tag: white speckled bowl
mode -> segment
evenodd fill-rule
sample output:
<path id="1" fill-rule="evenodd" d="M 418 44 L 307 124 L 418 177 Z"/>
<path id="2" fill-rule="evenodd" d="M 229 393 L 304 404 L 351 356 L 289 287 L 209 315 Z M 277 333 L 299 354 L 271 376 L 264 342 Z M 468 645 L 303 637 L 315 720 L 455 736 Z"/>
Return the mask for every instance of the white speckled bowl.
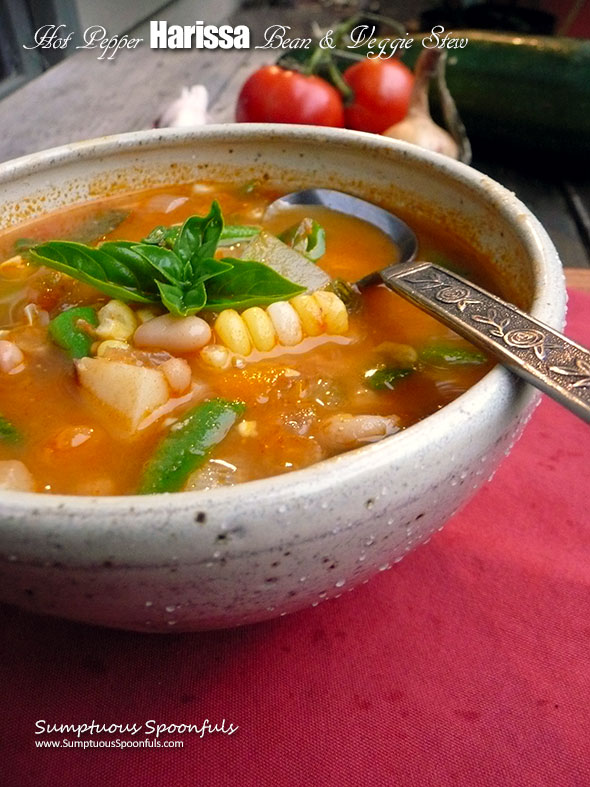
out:
<path id="1" fill-rule="evenodd" d="M 493 472 L 530 415 L 538 396 L 532 389 L 498 366 L 454 402 L 398 435 L 297 472 L 221 490 L 144 497 L 86 498 L 3 492 L 0 504 L 0 599 L 29 609 L 93 623 L 144 631 L 177 631 L 233 626 L 285 614 L 347 591 L 379 570 L 394 563 L 439 528 Z M 303 127 L 234 125 L 205 127 L 194 131 L 160 130 L 118 135 L 35 154 L 0 166 L 0 227 L 124 186 L 135 187 L 200 178 L 233 178 L 242 181 L 262 175 L 288 188 L 330 186 L 425 215 L 451 225 L 494 259 L 499 276 L 539 320 L 561 329 L 565 311 L 565 292 L 560 259 L 541 225 L 513 195 L 477 171 L 443 157 L 376 136 L 338 130 Z"/>

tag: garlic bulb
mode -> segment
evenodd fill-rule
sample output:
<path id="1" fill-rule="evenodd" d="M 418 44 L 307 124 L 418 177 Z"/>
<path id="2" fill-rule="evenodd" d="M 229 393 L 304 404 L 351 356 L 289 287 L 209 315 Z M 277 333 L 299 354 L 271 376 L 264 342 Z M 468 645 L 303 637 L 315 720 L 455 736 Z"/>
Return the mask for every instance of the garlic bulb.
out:
<path id="1" fill-rule="evenodd" d="M 208 90 L 204 85 L 194 85 L 190 87 L 182 87 L 181 95 L 164 109 L 155 122 L 155 127 L 183 127 L 203 125 L 207 123 Z"/>
<path id="2" fill-rule="evenodd" d="M 415 144 L 419 146 L 469 163 L 471 156 L 471 149 L 462 124 L 444 81 L 443 61 L 439 64 L 440 57 L 445 54 L 439 49 L 424 50 L 418 59 L 415 69 L 415 81 L 410 100 L 409 110 L 405 118 L 386 130 L 383 135 Z M 434 122 L 429 111 L 428 93 L 430 81 L 437 72 L 445 119 L 454 132 L 453 136 Z"/>
<path id="3" fill-rule="evenodd" d="M 412 143 L 435 152 L 438 152 L 453 158 L 458 159 L 458 147 L 451 135 L 435 123 L 429 115 L 410 111 L 405 118 L 385 131 L 382 135 Z"/>

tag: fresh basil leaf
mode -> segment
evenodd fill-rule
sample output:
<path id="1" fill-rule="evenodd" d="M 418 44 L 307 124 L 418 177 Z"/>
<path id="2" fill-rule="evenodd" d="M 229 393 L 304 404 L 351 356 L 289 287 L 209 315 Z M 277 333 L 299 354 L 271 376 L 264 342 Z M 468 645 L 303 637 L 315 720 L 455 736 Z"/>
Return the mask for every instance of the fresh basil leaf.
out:
<path id="1" fill-rule="evenodd" d="M 99 249 L 132 269 L 143 290 L 149 292 L 156 292 L 155 280 L 159 278 L 163 278 L 145 258 L 145 257 L 133 249 L 137 244 L 132 241 L 116 241 L 112 242 L 105 242 L 100 245 Z"/>
<path id="2" fill-rule="evenodd" d="M 182 317 L 193 315 L 202 309 L 207 299 L 207 294 L 203 282 L 189 289 L 183 290 L 181 287 L 162 282 L 156 282 L 160 293 L 162 302 L 169 312 L 175 316 Z"/>
<path id="3" fill-rule="evenodd" d="M 170 284 L 181 286 L 185 281 L 183 261 L 171 250 L 155 245 L 142 244 L 132 245 L 131 249 L 144 257 L 156 271 L 160 273 Z"/>
<path id="4" fill-rule="evenodd" d="M 78 280 L 82 281 L 115 298 L 146 303 L 158 301 L 156 292 L 145 292 L 133 270 L 118 259 L 99 249 L 68 241 L 50 241 L 36 246 L 30 250 L 32 261 L 63 272 Z"/>
<path id="5" fill-rule="evenodd" d="M 205 286 L 202 282 L 183 293 L 183 298 L 187 314 L 194 314 L 202 309 L 205 305 L 207 299 L 207 295 Z"/>
<path id="6" fill-rule="evenodd" d="M 213 202 L 207 217 L 189 217 L 181 227 L 156 227 L 141 244 L 130 241 L 108 241 L 96 248 L 69 241 L 53 241 L 36 245 L 31 252 L 34 261 L 63 272 L 96 288 L 112 297 L 146 303 L 161 301 L 171 313 L 180 316 L 194 314 L 204 308 L 219 310 L 226 307 L 243 308 L 254 305 L 263 305 L 292 297 L 306 289 L 258 260 L 215 259 L 214 255 L 223 230 L 223 219 L 218 202 Z M 266 254 L 268 243 L 279 246 L 280 252 L 273 248 L 274 257 L 287 255 L 315 271 L 319 270 L 294 251 L 266 233 L 268 239 L 261 252 Z M 239 232 L 241 240 L 254 237 L 247 250 L 260 243 L 260 231 L 253 227 L 231 227 L 229 236 L 235 240 Z"/>
<path id="7" fill-rule="evenodd" d="M 248 241 L 258 235 L 262 231 L 259 227 L 247 225 L 227 225 L 222 228 L 218 241 L 218 246 L 229 246 Z M 141 242 L 153 245 L 159 245 L 168 248 L 173 249 L 182 229 L 182 225 L 173 225 L 169 227 L 161 225 L 152 230 Z"/>
<path id="8" fill-rule="evenodd" d="M 146 244 L 157 245 L 172 249 L 181 231 L 182 225 L 174 225 L 170 227 L 159 225 L 152 230 L 141 242 Z"/>
<path id="9" fill-rule="evenodd" d="M 204 217 L 194 216 L 189 217 L 183 224 L 174 246 L 174 253 L 180 258 L 183 263 L 191 262 L 193 268 L 198 260 L 206 258 L 213 257 L 223 226 L 223 219 L 218 201 L 213 201 L 208 215 Z"/>
<path id="10" fill-rule="evenodd" d="M 197 284 L 208 280 L 219 275 L 230 271 L 234 266 L 228 259 L 218 260 L 214 258 L 207 258 L 199 261 L 197 266 L 193 271 L 191 282 L 191 288 Z"/>
<path id="11" fill-rule="evenodd" d="M 180 286 L 158 281 L 157 285 L 163 305 L 167 308 L 170 313 L 176 316 L 185 316 L 185 308 L 183 298 L 183 292 Z"/>
<path id="12" fill-rule="evenodd" d="M 305 291 L 305 287 L 300 286 L 283 277 L 271 268 L 260 262 L 230 258 L 225 258 L 221 261 L 231 263 L 232 269 L 209 280 L 206 285 L 207 293 L 207 302 L 205 308 L 217 311 L 226 308 L 246 308 L 251 306 L 268 304 L 278 300 L 287 299 Z"/>

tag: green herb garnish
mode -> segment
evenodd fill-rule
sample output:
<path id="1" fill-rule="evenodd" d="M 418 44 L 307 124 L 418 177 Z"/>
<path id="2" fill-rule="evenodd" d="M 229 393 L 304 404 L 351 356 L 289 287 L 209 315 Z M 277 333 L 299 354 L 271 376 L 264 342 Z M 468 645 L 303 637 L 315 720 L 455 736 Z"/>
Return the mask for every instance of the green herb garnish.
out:
<path id="1" fill-rule="evenodd" d="M 88 284 L 114 298 L 143 303 L 162 303 L 174 316 L 189 316 L 203 309 L 240 308 L 246 305 L 262 305 L 294 296 L 306 288 L 288 279 L 261 262 L 232 259 L 216 259 L 214 255 L 224 233 L 223 220 L 218 202 L 213 202 L 209 213 L 206 217 L 191 216 L 181 225 L 170 227 L 157 227 L 140 243 L 129 241 L 109 241 L 94 247 L 70 241 L 50 241 L 36 245 L 31 250 L 32 261 L 60 271 Z M 250 227 L 225 228 L 226 238 L 235 243 L 239 235 L 242 241 L 260 233 L 259 229 Z"/>
<path id="2" fill-rule="evenodd" d="M 7 419 L 3 416 L 0 415 L 0 441 L 13 444 L 20 442 L 23 440 L 21 432 Z"/>
<path id="3" fill-rule="evenodd" d="M 486 363 L 488 359 L 484 354 L 474 349 L 465 348 L 451 345 L 434 345 L 422 348 L 419 352 L 419 359 L 423 362 L 436 365 L 438 364 L 447 365 L 478 365 Z"/>
<path id="4" fill-rule="evenodd" d="M 259 227 L 247 225 L 228 225 L 223 227 L 217 245 L 220 246 L 229 246 L 247 241 L 258 235 L 261 231 Z M 153 245 L 158 245 L 172 249 L 181 230 L 181 224 L 169 226 L 160 225 L 155 228 L 141 242 Z"/>
<path id="5" fill-rule="evenodd" d="M 389 366 L 380 366 L 369 370 L 365 372 L 364 377 L 366 386 L 373 390 L 393 390 L 400 381 L 412 374 L 415 370 L 412 368 L 400 368 Z"/>

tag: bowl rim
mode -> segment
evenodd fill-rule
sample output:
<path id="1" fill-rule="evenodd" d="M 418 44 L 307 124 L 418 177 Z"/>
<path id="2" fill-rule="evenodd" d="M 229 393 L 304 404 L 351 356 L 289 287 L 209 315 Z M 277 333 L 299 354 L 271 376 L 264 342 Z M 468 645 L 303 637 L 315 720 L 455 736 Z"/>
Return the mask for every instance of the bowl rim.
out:
<path id="1" fill-rule="evenodd" d="M 408 143 L 368 133 L 336 128 L 283 124 L 244 123 L 236 124 L 227 123 L 180 129 L 168 128 L 127 132 L 71 143 L 29 154 L 0 164 L 0 184 L 80 160 L 97 159 L 137 149 L 149 150 L 171 142 L 181 147 L 200 139 L 216 142 L 259 142 L 263 145 L 271 141 L 325 143 L 327 148 L 334 145 L 389 151 L 398 149 L 406 161 L 432 164 L 446 178 L 468 185 L 486 196 L 501 217 L 512 224 L 524 245 L 530 248 L 535 288 L 529 314 L 561 330 L 564 321 L 566 297 L 562 264 L 555 248 L 545 229 L 528 208 L 510 191 L 486 175 L 462 163 Z M 484 411 L 502 392 L 518 399 L 518 410 L 527 410 L 539 393 L 498 364 L 476 383 L 451 402 L 413 425 L 381 441 L 355 449 L 295 471 L 216 489 L 146 495 L 118 495 L 104 497 L 5 491 L 0 495 L 0 506 L 9 508 L 12 515 L 23 514 L 32 508 L 60 512 L 66 507 L 72 513 L 83 513 L 98 505 L 110 516 L 132 511 L 137 514 L 165 509 L 169 512 L 206 508 L 224 500 L 231 502 L 245 495 L 279 501 L 301 494 L 312 495 L 333 485 L 336 474 L 340 483 L 359 472 L 360 454 L 374 465 L 390 464 L 398 454 L 402 458 L 406 444 L 418 444 L 436 432 L 450 432 Z M 317 473 L 319 465 L 325 472 Z"/>

